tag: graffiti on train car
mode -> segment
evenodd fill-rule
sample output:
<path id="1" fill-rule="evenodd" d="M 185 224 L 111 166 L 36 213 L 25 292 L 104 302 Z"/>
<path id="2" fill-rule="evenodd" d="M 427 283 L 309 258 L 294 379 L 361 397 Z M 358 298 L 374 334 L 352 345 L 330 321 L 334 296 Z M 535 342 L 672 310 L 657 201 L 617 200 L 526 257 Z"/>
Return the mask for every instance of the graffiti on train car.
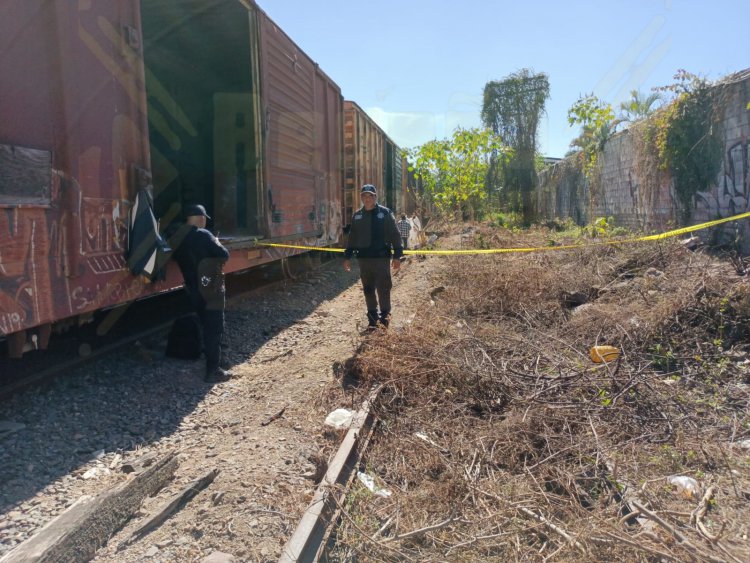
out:
<path id="1" fill-rule="evenodd" d="M 48 320 L 140 297 L 145 285 L 141 279 L 132 277 L 125 267 L 123 251 L 127 241 L 127 218 L 130 202 L 101 198 L 81 198 L 78 213 L 64 212 L 58 215 L 45 208 L 19 207 L 5 209 L 0 215 L 0 232 L 3 236 L 0 246 L 0 333 L 9 334 Z M 65 288 L 66 296 L 63 310 L 55 311 L 54 287 Z M 74 272 L 71 263 L 71 252 L 84 259 L 87 266 L 85 272 Z M 80 247 L 74 249 L 69 246 L 68 236 L 73 231 L 81 232 Z M 73 178 L 62 176 L 63 189 L 81 189 Z M 51 204 L 52 208 L 60 208 L 63 204 L 57 197 L 61 191 L 56 189 Z M 71 279 L 81 281 L 70 290 Z M 96 278 L 104 276 L 104 280 L 95 282 Z"/>
<path id="2" fill-rule="evenodd" d="M 128 207 L 128 203 L 115 200 L 95 198 L 83 198 L 82 206 L 83 220 L 82 254 L 87 256 L 87 262 L 92 272 L 96 274 L 102 274 L 122 270 L 125 266 L 123 255 L 127 237 L 127 211 L 123 214 L 121 210 Z"/>
<path id="3" fill-rule="evenodd" d="M 0 316 L 0 332 L 8 334 L 20 330 L 23 326 L 22 319 L 19 313 L 14 311 L 15 312 L 3 312 Z"/>
<path id="4" fill-rule="evenodd" d="M 0 59 L 0 75 L 4 102 L 0 108 L 5 160 L 23 173 L 0 185 L 0 336 L 102 309 L 117 308 L 133 300 L 178 287 L 183 282 L 174 264 L 166 268 L 166 280 L 153 283 L 133 276 L 127 268 L 128 216 L 136 192 L 151 189 L 155 215 L 165 233 L 178 222 L 182 204 L 201 201 L 211 209 L 214 231 L 232 242 L 232 257 L 225 271 L 242 271 L 261 263 L 286 257 L 298 251 L 245 251 L 257 238 L 287 238 L 325 246 L 339 240 L 342 229 L 342 154 L 343 98 L 339 87 L 253 3 L 223 3 L 211 18 L 186 17 L 186 10 L 166 3 L 104 1 L 55 4 L 55 10 L 41 12 L 35 3 L 12 0 L 12 17 L 0 22 L 0 35 L 13 31 L 17 46 Z M 51 94 L 39 88 L 39 80 L 56 80 Z M 37 67 L 46 71 L 35 76 L 22 70 Z"/>
<path id="5" fill-rule="evenodd" d="M 71 290 L 71 298 L 73 306 L 76 311 L 81 311 L 98 308 L 116 303 L 131 301 L 141 296 L 145 288 L 145 285 L 141 278 L 134 278 L 126 272 L 121 278 L 106 282 L 103 285 L 97 284 L 93 286 L 77 286 Z"/>
<path id="6" fill-rule="evenodd" d="M 0 216 L 0 281 L 0 332 L 7 334 L 21 329 L 31 321 L 52 315 L 52 285 L 49 264 L 46 260 L 50 256 L 52 245 L 50 241 L 48 224 L 45 209 L 33 208 L 5 208 Z M 37 263 L 38 257 L 44 257 L 45 263 Z"/>

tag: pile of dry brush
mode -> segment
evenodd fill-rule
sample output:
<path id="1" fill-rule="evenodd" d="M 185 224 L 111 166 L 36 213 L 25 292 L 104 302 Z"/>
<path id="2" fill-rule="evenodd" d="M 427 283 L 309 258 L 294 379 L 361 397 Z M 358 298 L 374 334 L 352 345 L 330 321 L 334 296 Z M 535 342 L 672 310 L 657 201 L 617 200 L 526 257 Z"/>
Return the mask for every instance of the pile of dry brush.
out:
<path id="1" fill-rule="evenodd" d="M 407 329 L 371 336 L 351 366 L 364 392 L 374 383 L 384 387 L 374 408 L 379 424 L 362 466 L 391 497 L 376 496 L 357 482 L 346 501 L 332 559 L 371 561 L 433 560 L 682 561 L 750 561 L 750 450 L 746 449 L 750 432 L 750 284 L 730 263 L 673 242 L 599 247 L 518 255 L 442 258 L 439 278 L 433 280 L 432 302 Z M 592 345 L 610 344 L 622 351 L 618 361 L 597 365 L 588 357 Z M 494 247 L 543 244 L 542 235 L 525 240 L 477 232 Z M 691 477 L 699 487 L 687 490 L 669 482 L 674 476 Z"/>

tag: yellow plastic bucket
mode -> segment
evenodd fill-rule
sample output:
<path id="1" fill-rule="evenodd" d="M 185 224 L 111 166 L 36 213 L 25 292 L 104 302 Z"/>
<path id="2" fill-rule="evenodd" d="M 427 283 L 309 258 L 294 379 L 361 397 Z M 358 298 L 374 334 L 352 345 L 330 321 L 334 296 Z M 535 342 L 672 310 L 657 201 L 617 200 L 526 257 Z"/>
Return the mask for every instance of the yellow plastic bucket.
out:
<path id="1" fill-rule="evenodd" d="M 598 345 L 591 348 L 590 353 L 591 360 L 596 363 L 604 363 L 616 360 L 620 356 L 620 351 L 617 347 L 606 345 Z"/>

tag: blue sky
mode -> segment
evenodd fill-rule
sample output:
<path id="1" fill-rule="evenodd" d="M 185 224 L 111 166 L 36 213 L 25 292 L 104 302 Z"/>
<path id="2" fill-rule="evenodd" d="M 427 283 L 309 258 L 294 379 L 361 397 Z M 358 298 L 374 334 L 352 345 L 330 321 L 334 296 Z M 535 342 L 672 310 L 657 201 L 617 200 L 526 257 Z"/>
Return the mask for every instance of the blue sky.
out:
<path id="1" fill-rule="evenodd" d="M 750 3 L 746 0 L 603 0 L 533 1 L 453 0 L 324 0 L 257 0 L 261 8 L 341 87 L 344 98 L 358 102 L 401 147 L 412 147 L 432 139 L 449 137 L 455 127 L 479 127 L 483 86 L 490 80 L 499 80 L 524 67 L 549 74 L 551 96 L 539 135 L 540 149 L 547 156 L 563 156 L 578 130 L 567 126 L 567 110 L 580 96 L 591 92 L 618 107 L 634 88 L 648 94 L 652 87 L 674 83 L 673 74 L 681 68 L 713 80 L 750 66 Z"/>

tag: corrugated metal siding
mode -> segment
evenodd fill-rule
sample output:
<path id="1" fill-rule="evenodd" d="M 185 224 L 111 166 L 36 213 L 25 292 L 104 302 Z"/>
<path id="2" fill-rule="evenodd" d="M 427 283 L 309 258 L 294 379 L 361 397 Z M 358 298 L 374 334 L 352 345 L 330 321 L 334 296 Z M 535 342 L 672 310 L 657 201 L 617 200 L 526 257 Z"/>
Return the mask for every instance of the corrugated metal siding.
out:
<path id="1" fill-rule="evenodd" d="M 266 189 L 270 211 L 268 230 L 271 237 L 321 233 L 316 214 L 320 192 L 316 185 L 315 160 L 316 144 L 315 125 L 315 67 L 311 60 L 297 48 L 288 36 L 263 14 L 261 18 L 261 50 L 262 85 L 265 113 L 267 168 Z"/>
<path id="2" fill-rule="evenodd" d="M 403 158 L 401 154 L 401 149 L 387 137 L 385 137 L 386 158 L 384 162 L 385 167 L 384 172 L 384 189 L 385 195 L 383 199 L 386 205 L 395 212 L 400 213 L 405 209 L 403 198 Z"/>
<path id="3" fill-rule="evenodd" d="M 321 243 L 337 241 L 341 230 L 342 161 L 342 138 L 341 131 L 342 123 L 343 101 L 339 88 L 324 74 L 318 70 L 316 74 L 316 115 L 315 131 L 316 148 L 315 152 L 316 186 L 318 193 L 318 206 L 316 212 L 316 218 L 321 228 Z"/>
<path id="4" fill-rule="evenodd" d="M 394 211 L 399 213 L 406 212 L 403 183 L 404 182 L 403 171 L 403 158 L 399 147 L 394 145 L 395 146 L 394 163 L 394 182 L 393 186 L 394 196 Z"/>
<path id="5" fill-rule="evenodd" d="M 344 101 L 344 144 L 345 166 L 345 186 L 342 211 L 344 221 L 349 222 L 354 210 L 360 207 L 359 194 L 361 186 L 365 184 L 374 184 L 382 195 L 378 199 L 385 204 L 385 134 L 369 116 L 355 103 L 351 101 Z"/>
<path id="6" fill-rule="evenodd" d="M 404 162 L 400 149 L 370 117 L 354 102 L 346 100 L 344 104 L 344 159 L 345 179 L 342 209 L 345 223 L 350 220 L 354 210 L 360 207 L 359 192 L 362 185 L 369 183 L 374 184 L 378 190 L 380 203 L 400 212 L 404 208 Z"/>

